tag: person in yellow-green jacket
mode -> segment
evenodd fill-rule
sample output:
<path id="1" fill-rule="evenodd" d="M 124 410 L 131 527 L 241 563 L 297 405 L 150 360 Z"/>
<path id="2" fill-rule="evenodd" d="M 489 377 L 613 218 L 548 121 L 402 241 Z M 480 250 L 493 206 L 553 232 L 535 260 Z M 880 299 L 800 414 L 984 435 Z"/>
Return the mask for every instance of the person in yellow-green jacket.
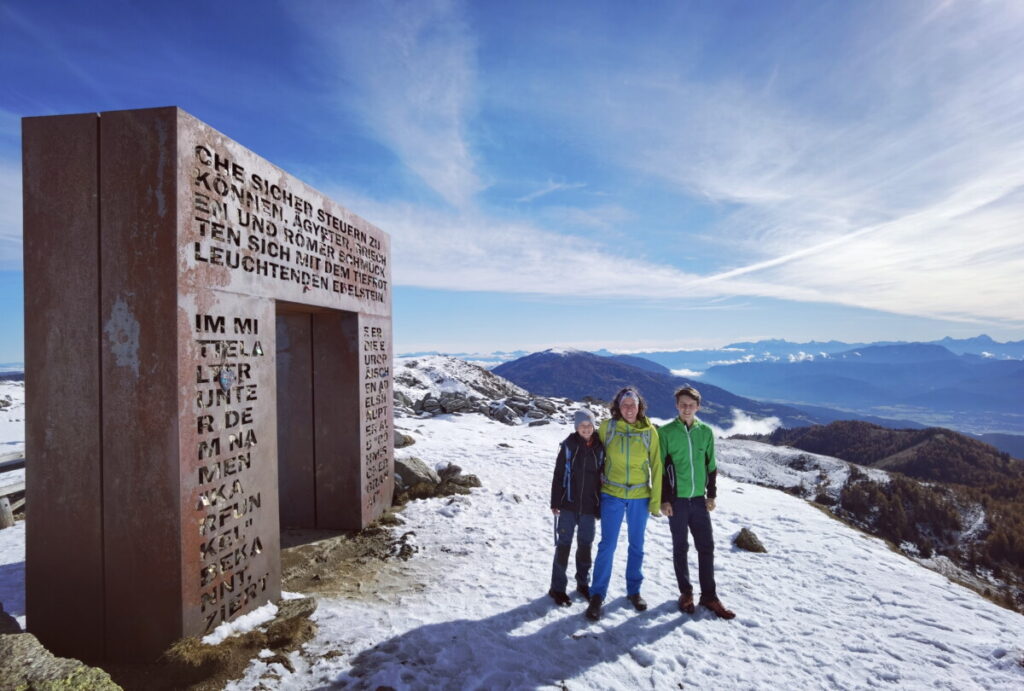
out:
<path id="1" fill-rule="evenodd" d="M 626 573 L 627 597 L 637 611 L 647 610 L 647 604 L 640 594 L 645 530 L 649 514 L 660 515 L 662 462 L 657 431 L 646 415 L 646 404 L 636 389 L 630 386 L 618 391 L 611 405 L 611 418 L 601 423 L 598 434 L 605 447 L 605 461 L 601 492 L 601 537 L 595 562 L 586 617 L 592 620 L 600 619 L 602 604 L 607 594 L 615 549 L 623 519 L 627 521 L 628 551 Z"/>
<path id="2" fill-rule="evenodd" d="M 659 428 L 660 451 L 665 467 L 661 510 L 669 519 L 673 545 L 673 562 L 680 594 L 678 605 L 681 612 L 691 614 L 695 611 L 692 583 L 689 578 L 688 559 L 688 533 L 692 532 L 697 553 L 700 589 L 700 604 L 710 610 L 719 618 L 732 619 L 736 614 L 724 607 L 717 594 L 714 573 L 714 542 L 709 512 L 715 509 L 717 471 L 713 432 L 709 426 L 695 417 L 701 401 L 701 394 L 691 386 L 685 386 L 674 392 L 678 418 Z"/>

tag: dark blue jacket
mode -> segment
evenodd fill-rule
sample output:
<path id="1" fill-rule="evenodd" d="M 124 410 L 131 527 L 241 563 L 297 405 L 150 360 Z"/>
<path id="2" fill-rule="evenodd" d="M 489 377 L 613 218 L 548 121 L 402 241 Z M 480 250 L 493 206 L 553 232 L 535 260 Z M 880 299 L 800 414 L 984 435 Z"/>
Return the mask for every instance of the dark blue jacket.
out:
<path id="1" fill-rule="evenodd" d="M 593 434 L 589 445 L 574 431 L 560 445 L 553 476 L 551 494 L 551 508 L 581 513 L 598 515 L 600 508 L 601 475 L 604 462 L 604 448 L 597 434 Z"/>

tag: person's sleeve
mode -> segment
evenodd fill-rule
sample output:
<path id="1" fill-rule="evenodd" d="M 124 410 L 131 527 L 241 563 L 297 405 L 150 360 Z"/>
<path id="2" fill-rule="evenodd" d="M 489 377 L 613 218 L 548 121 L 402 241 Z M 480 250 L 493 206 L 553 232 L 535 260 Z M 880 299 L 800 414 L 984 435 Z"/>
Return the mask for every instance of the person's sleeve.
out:
<path id="1" fill-rule="evenodd" d="M 565 470 L 565 457 L 566 451 L 564 442 L 559 445 L 559 451 L 556 460 L 552 482 L 550 507 L 553 509 L 559 508 L 561 493 L 564 480 Z"/>
<path id="2" fill-rule="evenodd" d="M 675 491 L 674 466 L 670 455 L 666 455 L 663 464 L 663 471 L 661 503 L 672 503 Z"/>
<path id="3" fill-rule="evenodd" d="M 651 513 L 659 513 L 662 495 L 663 469 L 663 464 L 661 452 L 659 436 L 656 428 L 652 432 L 651 447 L 649 451 L 649 460 L 651 465 L 652 479 L 651 495 L 649 503 L 649 509 Z"/>
<path id="4" fill-rule="evenodd" d="M 610 420 L 606 419 L 607 420 L 602 421 L 598 427 L 598 436 L 603 445 L 606 439 L 607 433 L 607 426 Z"/>
<path id="5" fill-rule="evenodd" d="M 717 467 L 714 442 L 714 434 L 712 433 L 706 457 L 707 476 L 707 497 L 713 499 L 717 497 Z"/>

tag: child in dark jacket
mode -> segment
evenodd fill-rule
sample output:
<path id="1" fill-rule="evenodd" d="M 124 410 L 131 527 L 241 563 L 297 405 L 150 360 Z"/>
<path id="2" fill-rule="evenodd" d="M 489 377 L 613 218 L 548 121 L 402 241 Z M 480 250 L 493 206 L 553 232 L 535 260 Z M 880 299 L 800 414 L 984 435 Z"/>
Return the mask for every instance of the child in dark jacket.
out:
<path id="1" fill-rule="evenodd" d="M 591 550 L 595 534 L 595 522 L 600 510 L 601 475 L 604 461 L 604 448 L 595 430 L 595 417 L 588 409 L 580 409 L 574 415 L 575 430 L 560 445 L 553 476 L 551 494 L 551 511 L 556 517 L 555 539 L 556 547 L 549 594 L 559 606 L 568 606 L 571 601 L 566 592 L 568 580 L 566 574 L 574 533 L 577 533 L 576 566 L 576 589 L 585 599 L 589 600 L 589 578 L 592 561 Z"/>

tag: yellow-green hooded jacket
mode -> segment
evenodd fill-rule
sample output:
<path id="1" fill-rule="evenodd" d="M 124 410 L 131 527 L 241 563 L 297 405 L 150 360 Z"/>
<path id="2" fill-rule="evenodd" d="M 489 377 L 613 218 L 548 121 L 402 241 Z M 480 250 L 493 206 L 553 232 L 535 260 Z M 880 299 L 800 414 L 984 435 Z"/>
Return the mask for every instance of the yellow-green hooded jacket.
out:
<path id="1" fill-rule="evenodd" d="M 645 417 L 632 424 L 622 420 L 609 419 L 602 422 L 598 431 L 600 439 L 605 446 L 605 459 L 602 492 L 619 498 L 632 499 L 649 499 L 649 511 L 659 515 L 663 467 L 657 430 Z"/>

